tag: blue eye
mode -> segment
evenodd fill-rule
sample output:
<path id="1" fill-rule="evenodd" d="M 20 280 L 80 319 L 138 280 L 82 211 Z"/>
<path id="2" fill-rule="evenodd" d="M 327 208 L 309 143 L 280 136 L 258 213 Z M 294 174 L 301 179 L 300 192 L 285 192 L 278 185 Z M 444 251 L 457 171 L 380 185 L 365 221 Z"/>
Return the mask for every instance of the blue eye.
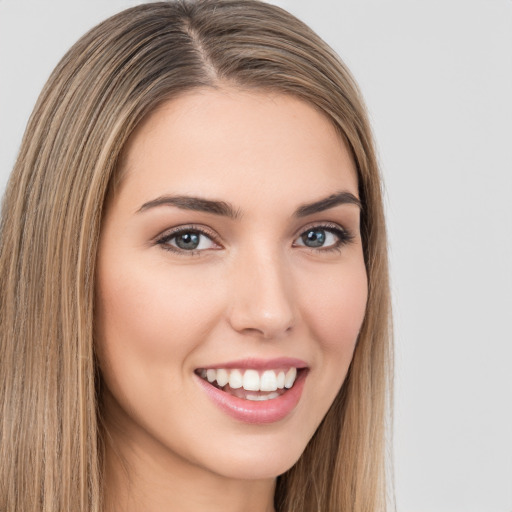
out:
<path id="1" fill-rule="evenodd" d="M 188 250 L 193 250 L 197 249 L 200 244 L 201 235 L 199 233 L 189 232 L 185 232 L 187 233 L 180 234 L 174 237 L 176 246 L 181 249 Z"/>
<path id="2" fill-rule="evenodd" d="M 156 242 L 161 245 L 166 249 L 175 252 L 192 252 L 218 248 L 212 238 L 202 231 L 195 229 L 185 228 L 187 229 L 180 229 L 166 235 Z"/>
<path id="3" fill-rule="evenodd" d="M 302 241 L 305 246 L 312 247 L 319 247 L 324 246 L 329 235 L 333 237 L 332 233 L 329 233 L 322 229 L 313 229 L 315 230 L 310 230 L 305 233 L 301 236 Z"/>
<path id="4" fill-rule="evenodd" d="M 336 249 L 350 241 L 353 237 L 347 232 L 339 227 L 331 226 L 315 226 L 305 231 L 295 240 L 294 245 L 307 247 L 313 249 Z"/>

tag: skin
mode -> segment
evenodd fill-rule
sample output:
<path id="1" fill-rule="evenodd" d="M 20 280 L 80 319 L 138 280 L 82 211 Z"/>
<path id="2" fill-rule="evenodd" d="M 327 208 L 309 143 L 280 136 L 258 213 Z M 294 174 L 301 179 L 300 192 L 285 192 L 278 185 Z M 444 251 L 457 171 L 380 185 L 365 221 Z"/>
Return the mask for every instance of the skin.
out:
<path id="1" fill-rule="evenodd" d="M 104 417 L 108 431 L 106 484 L 107 500 L 117 511 L 272 511 L 275 478 L 295 464 L 340 389 L 348 369 L 365 312 L 367 281 L 359 229 L 360 208 L 355 204 L 342 204 L 300 217 L 294 214 L 299 207 L 344 191 L 358 196 L 357 174 L 347 148 L 326 117 L 311 106 L 290 96 L 225 88 L 196 90 L 164 104 L 140 125 L 127 144 L 121 160 L 121 184 L 107 204 L 99 247 L 97 278 L 97 351 L 104 383 Z M 250 424 L 232 418 L 211 401 L 197 381 L 193 370 L 221 362 L 252 358 L 269 359 L 282 356 L 303 359 L 310 368 L 299 403 L 285 419 L 269 424 Z M 235 217 L 165 205 L 140 208 L 164 195 L 197 197 L 231 203 Z M 208 231 L 197 252 L 177 249 L 176 238 L 160 242 L 174 227 L 191 225 Z M 351 240 L 341 244 L 338 235 L 326 230 L 326 245 L 315 249 L 305 245 L 301 235 L 313 227 L 327 223 L 351 234 Z"/>

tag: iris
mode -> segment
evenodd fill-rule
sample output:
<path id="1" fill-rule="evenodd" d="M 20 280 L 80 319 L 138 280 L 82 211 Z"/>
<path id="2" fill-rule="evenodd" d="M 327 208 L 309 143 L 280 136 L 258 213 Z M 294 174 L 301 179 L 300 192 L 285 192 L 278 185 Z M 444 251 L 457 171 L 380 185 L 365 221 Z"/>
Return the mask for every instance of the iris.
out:
<path id="1" fill-rule="evenodd" d="M 201 234 L 193 232 L 185 232 L 175 237 L 175 242 L 177 246 L 182 249 L 189 250 L 193 250 L 199 246 Z"/>
<path id="2" fill-rule="evenodd" d="M 311 247 L 320 247 L 324 245 L 326 238 L 326 234 L 325 230 L 321 229 L 313 229 L 304 233 L 301 238 L 306 246 Z"/>

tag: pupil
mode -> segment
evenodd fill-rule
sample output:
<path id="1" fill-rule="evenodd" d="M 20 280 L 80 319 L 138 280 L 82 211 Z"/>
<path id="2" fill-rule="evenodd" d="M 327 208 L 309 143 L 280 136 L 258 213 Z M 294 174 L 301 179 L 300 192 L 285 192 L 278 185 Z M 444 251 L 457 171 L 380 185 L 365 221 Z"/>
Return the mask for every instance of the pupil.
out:
<path id="1" fill-rule="evenodd" d="M 177 236 L 176 240 L 176 244 L 179 248 L 184 249 L 192 250 L 198 248 L 200 235 L 196 233 L 190 232 Z"/>
<path id="2" fill-rule="evenodd" d="M 320 247 L 324 245 L 326 236 L 325 230 L 310 230 L 302 236 L 303 241 L 306 246 L 311 247 Z"/>

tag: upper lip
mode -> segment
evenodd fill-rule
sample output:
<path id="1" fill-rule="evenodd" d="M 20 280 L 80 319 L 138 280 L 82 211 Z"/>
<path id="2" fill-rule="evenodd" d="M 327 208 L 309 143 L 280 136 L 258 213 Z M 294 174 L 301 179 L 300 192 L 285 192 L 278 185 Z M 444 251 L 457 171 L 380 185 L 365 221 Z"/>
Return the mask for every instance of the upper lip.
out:
<path id="1" fill-rule="evenodd" d="M 202 369 L 244 369 L 267 370 L 282 368 L 287 368 L 294 367 L 298 369 L 307 368 L 308 364 L 301 359 L 288 357 L 280 357 L 278 358 L 269 359 L 255 358 L 249 358 L 213 364 L 209 364 L 205 366 L 199 367 Z"/>

